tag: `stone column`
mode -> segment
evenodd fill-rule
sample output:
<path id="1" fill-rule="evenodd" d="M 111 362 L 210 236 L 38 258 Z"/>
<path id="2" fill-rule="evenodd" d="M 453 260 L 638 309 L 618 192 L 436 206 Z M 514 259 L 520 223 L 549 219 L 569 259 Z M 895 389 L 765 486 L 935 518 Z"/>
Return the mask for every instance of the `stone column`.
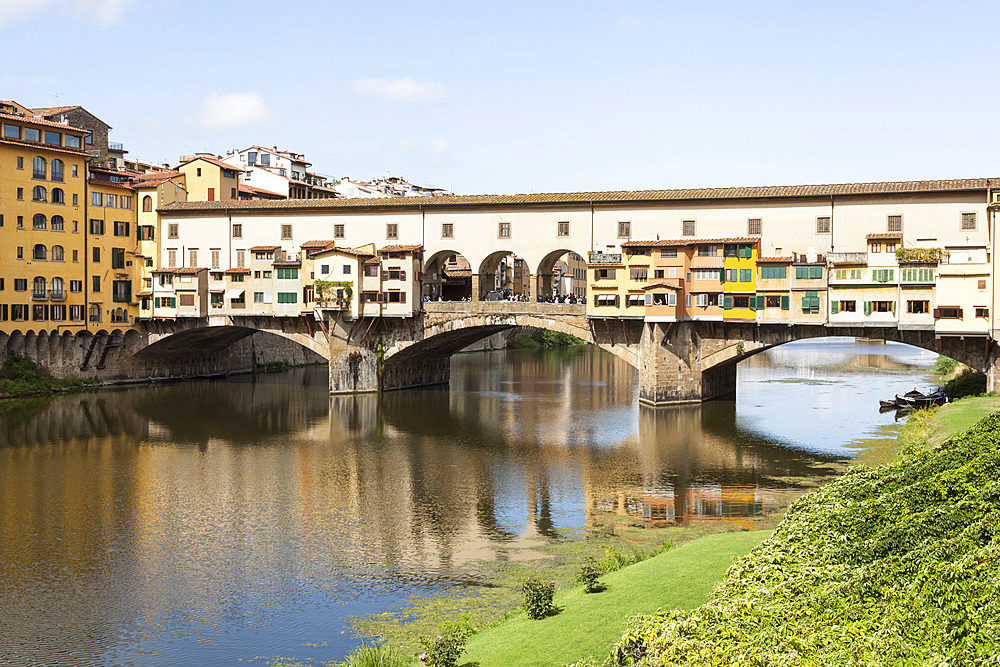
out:
<path id="1" fill-rule="evenodd" d="M 379 387 L 377 368 L 377 358 L 373 351 L 358 347 L 341 347 L 331 350 L 329 365 L 330 392 L 334 394 L 378 391 Z"/>
<path id="2" fill-rule="evenodd" d="M 526 271 L 522 277 L 522 282 L 525 286 L 525 292 L 526 298 L 529 303 L 534 302 L 534 294 L 535 290 L 533 289 L 532 280 L 532 275 Z"/>
<path id="3" fill-rule="evenodd" d="M 474 272 L 471 277 L 471 293 L 470 297 L 472 302 L 478 302 L 481 300 L 480 295 L 480 275 Z"/>
<path id="4" fill-rule="evenodd" d="M 644 326 L 639 348 L 639 402 L 650 405 L 661 405 L 696 402 L 717 398 L 735 392 L 737 358 L 729 358 L 719 362 L 703 360 L 712 351 L 718 352 L 719 344 L 707 345 L 698 335 L 694 322 L 676 323 L 649 323 Z M 671 336 L 666 341 L 668 328 Z"/>

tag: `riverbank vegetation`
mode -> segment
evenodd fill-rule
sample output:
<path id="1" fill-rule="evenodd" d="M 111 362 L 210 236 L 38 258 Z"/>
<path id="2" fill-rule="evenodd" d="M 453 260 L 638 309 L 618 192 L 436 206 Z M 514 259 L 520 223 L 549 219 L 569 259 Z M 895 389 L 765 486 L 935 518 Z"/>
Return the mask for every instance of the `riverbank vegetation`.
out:
<path id="1" fill-rule="evenodd" d="M 11 355 L 0 367 L 0 397 L 13 397 L 78 388 L 99 384 L 98 379 L 54 379 L 47 370 L 40 366 L 30 357 L 18 355 Z"/>
<path id="2" fill-rule="evenodd" d="M 510 343 L 508 347 L 512 349 L 545 349 L 575 345 L 582 345 L 586 342 L 569 334 L 542 329 L 536 329 L 529 335 L 517 338 Z"/>
<path id="3" fill-rule="evenodd" d="M 612 665 L 853 664 L 986 664 L 1000 653 L 1000 583 L 994 575 L 1000 544 L 1000 413 L 991 414 L 966 431 L 934 446 L 935 439 L 982 411 L 997 407 L 995 397 L 964 400 L 935 412 L 934 419 L 920 412 L 903 434 L 904 451 L 893 463 L 877 468 L 854 467 L 841 478 L 795 502 L 773 536 L 732 567 L 708 603 L 691 612 L 672 610 L 634 618 L 611 653 Z"/>
<path id="4" fill-rule="evenodd" d="M 982 394 L 986 391 L 987 378 L 985 374 L 951 358 L 943 356 L 939 356 L 936 361 L 933 370 L 939 382 L 943 385 L 949 397 L 954 399 Z"/>

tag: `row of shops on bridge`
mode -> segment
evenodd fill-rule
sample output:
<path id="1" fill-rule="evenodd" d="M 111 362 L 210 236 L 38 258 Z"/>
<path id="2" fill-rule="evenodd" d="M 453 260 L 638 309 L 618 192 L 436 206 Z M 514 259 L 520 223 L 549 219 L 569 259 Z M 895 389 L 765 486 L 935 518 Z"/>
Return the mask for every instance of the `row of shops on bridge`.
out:
<path id="1" fill-rule="evenodd" d="M 589 296 L 586 314 L 600 318 L 641 319 L 648 322 L 675 322 L 692 320 L 825 325 L 851 327 L 887 326 L 952 334 L 989 334 L 989 264 L 985 248 L 950 253 L 937 248 L 903 248 L 901 233 L 869 233 L 864 252 L 794 253 L 784 256 L 760 256 L 760 238 L 746 237 L 636 241 L 621 243 L 621 253 L 591 253 L 588 259 Z"/>

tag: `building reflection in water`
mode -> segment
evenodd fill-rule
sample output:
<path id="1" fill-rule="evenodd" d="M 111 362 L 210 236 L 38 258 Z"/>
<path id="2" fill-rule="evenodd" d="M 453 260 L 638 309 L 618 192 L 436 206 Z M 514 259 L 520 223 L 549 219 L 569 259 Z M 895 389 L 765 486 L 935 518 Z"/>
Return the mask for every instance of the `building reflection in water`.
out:
<path id="1" fill-rule="evenodd" d="M 321 626 L 339 637 L 344 616 L 383 609 L 418 592 L 432 592 L 461 578 L 455 567 L 472 559 L 513 558 L 534 540 L 612 512 L 656 525 L 707 520 L 743 523 L 783 505 L 802 491 L 785 479 L 812 476 L 847 451 L 814 453 L 743 425 L 739 404 L 724 401 L 664 410 L 637 408 L 634 370 L 599 349 L 579 348 L 548 353 L 489 353 L 456 357 L 451 388 L 329 397 L 324 367 L 274 375 L 80 394 L 6 405 L 0 413 L 0 598 L 0 653 L 36 662 L 172 664 L 195 655 L 202 662 L 238 655 L 278 654 L 295 641 L 314 641 Z M 754 371 L 742 372 L 752 384 L 789 371 L 760 354 Z M 769 407 L 773 422 L 798 409 L 794 394 Z M 297 628 L 305 607 L 316 610 L 308 636 L 275 627 Z"/>

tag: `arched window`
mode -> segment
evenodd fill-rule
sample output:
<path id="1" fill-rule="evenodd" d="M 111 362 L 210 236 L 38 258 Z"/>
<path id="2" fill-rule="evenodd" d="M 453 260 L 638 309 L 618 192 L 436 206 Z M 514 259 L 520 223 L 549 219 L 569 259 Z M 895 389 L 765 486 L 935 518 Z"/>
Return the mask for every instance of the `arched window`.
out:
<path id="1" fill-rule="evenodd" d="M 152 212 L 152 198 L 149 194 L 143 197 L 142 204 L 142 212 Z"/>
<path id="2" fill-rule="evenodd" d="M 33 189 L 32 201 L 45 202 L 47 199 L 47 193 L 46 189 L 42 186 L 36 186 Z"/>
<path id="3" fill-rule="evenodd" d="M 50 282 L 51 294 L 52 298 L 61 298 L 64 294 L 64 283 L 62 277 L 53 277 Z"/>
<path id="4" fill-rule="evenodd" d="M 61 188 L 53 188 L 51 192 L 51 203 L 61 204 L 65 203 L 64 193 Z"/>
<path id="5" fill-rule="evenodd" d="M 46 178 L 46 166 L 47 168 L 46 160 L 40 156 L 33 157 L 33 178 L 42 179 Z"/>
<path id="6" fill-rule="evenodd" d="M 64 164 L 62 160 L 57 159 L 53 159 L 51 163 L 51 180 L 61 182 L 65 179 L 63 177 L 64 173 Z"/>
<path id="7" fill-rule="evenodd" d="M 127 311 L 123 308 L 119 307 L 111 310 L 111 322 L 116 323 L 126 323 L 128 320 L 128 316 Z"/>
<path id="8" fill-rule="evenodd" d="M 33 298 L 45 298 L 47 295 L 47 282 L 45 278 L 41 276 L 33 278 Z"/>
<path id="9" fill-rule="evenodd" d="M 45 244 L 36 244 L 33 248 L 33 260 L 47 260 L 47 250 Z"/>
<path id="10" fill-rule="evenodd" d="M 91 304 L 88 309 L 89 317 L 89 322 L 101 322 L 101 309 L 100 305 L 96 304 Z"/>
<path id="11" fill-rule="evenodd" d="M 54 231 L 64 231 L 64 220 L 62 216 L 56 215 L 51 218 L 51 229 Z"/>
<path id="12" fill-rule="evenodd" d="M 32 228 L 35 230 L 45 230 L 47 226 L 47 221 L 45 215 L 40 213 L 34 215 L 32 221 Z"/>
<path id="13" fill-rule="evenodd" d="M 64 261 L 64 248 L 60 245 L 53 245 L 50 252 L 50 257 L 51 261 Z"/>

